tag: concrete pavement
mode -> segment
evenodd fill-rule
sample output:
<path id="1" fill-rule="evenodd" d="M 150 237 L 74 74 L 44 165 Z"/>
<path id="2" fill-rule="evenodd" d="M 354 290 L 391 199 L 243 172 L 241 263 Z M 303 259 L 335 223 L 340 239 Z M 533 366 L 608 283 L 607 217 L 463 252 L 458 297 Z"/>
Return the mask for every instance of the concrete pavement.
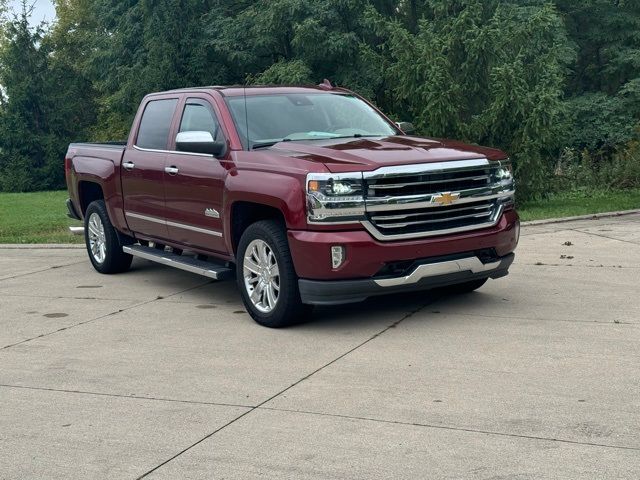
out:
<path id="1" fill-rule="evenodd" d="M 93 271 L 82 248 L 0 248 L 0 479 L 64 478 L 165 479 L 191 478 L 360 479 L 574 479 L 640 479 L 640 214 L 621 217 L 524 227 L 515 265 L 507 278 L 489 282 L 480 291 L 460 298 L 423 293 L 374 299 L 358 305 L 318 309 L 311 322 L 285 330 L 262 329 L 247 316 L 233 282 L 220 283 L 141 260 L 126 275 L 102 276 Z"/>

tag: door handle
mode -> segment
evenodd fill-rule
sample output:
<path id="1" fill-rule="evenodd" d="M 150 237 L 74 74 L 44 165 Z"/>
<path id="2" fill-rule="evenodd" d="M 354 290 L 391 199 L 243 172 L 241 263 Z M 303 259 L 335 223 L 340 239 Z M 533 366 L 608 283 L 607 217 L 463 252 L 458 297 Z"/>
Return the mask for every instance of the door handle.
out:
<path id="1" fill-rule="evenodd" d="M 175 175 L 179 173 L 179 169 L 177 167 L 173 166 L 169 167 L 165 167 L 165 172 L 170 175 Z"/>
<path id="2" fill-rule="evenodd" d="M 123 168 L 128 171 L 132 171 L 134 169 L 135 165 L 133 162 L 128 161 L 122 163 Z"/>

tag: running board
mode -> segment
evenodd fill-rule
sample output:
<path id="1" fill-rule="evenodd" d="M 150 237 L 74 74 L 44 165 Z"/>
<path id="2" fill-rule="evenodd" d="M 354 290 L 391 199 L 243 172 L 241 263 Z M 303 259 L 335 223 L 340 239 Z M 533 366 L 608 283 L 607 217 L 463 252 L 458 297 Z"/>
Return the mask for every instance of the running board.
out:
<path id="1" fill-rule="evenodd" d="M 217 280 L 223 280 L 232 276 L 233 270 L 224 266 L 201 260 L 196 259 L 195 257 L 178 255 L 177 254 L 139 245 L 132 245 L 130 246 L 123 246 L 123 251 L 131 255 L 172 267 L 176 268 Z"/>

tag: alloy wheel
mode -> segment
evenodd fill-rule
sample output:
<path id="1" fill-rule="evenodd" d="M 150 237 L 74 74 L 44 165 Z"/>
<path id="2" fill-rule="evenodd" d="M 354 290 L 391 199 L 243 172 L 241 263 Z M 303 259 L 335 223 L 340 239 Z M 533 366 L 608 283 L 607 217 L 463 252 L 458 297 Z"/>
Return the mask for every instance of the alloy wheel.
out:
<path id="1" fill-rule="evenodd" d="M 244 284 L 250 300 L 255 308 L 263 313 L 270 313 L 276 306 L 280 292 L 280 276 L 278 264 L 275 254 L 269 245 L 263 240 L 259 239 L 255 239 L 248 246 L 245 252 L 243 264 L 243 270 Z"/>
<path id="2" fill-rule="evenodd" d="M 106 260 L 106 239 L 104 226 L 101 217 L 96 213 L 92 213 L 89 218 L 88 223 L 88 234 L 90 250 L 94 260 L 98 263 L 101 264 Z"/>

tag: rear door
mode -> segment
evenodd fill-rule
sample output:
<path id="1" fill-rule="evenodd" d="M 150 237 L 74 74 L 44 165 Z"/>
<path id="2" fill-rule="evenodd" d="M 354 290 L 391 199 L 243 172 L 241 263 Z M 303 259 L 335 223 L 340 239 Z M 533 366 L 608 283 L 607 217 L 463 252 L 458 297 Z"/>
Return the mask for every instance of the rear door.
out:
<path id="1" fill-rule="evenodd" d="M 170 238 L 166 223 L 165 194 L 164 183 L 167 151 L 172 124 L 179 99 L 175 98 L 150 99 L 145 105 L 132 146 L 126 149 L 121 166 L 121 174 L 125 214 L 129 228 L 134 232 L 150 238 L 166 239 Z"/>
<path id="2" fill-rule="evenodd" d="M 195 247 L 209 251 L 227 253 L 223 237 L 222 201 L 224 182 L 227 171 L 228 161 L 210 155 L 190 152 L 179 152 L 175 150 L 175 137 L 169 147 L 174 151 L 168 155 L 166 163 L 168 172 L 165 177 L 166 216 L 170 238 L 188 247 Z M 207 131 L 217 140 L 226 141 L 214 104 L 210 102 L 206 95 L 193 94 L 188 96 L 181 106 L 181 113 L 174 133 L 194 131 Z"/>

